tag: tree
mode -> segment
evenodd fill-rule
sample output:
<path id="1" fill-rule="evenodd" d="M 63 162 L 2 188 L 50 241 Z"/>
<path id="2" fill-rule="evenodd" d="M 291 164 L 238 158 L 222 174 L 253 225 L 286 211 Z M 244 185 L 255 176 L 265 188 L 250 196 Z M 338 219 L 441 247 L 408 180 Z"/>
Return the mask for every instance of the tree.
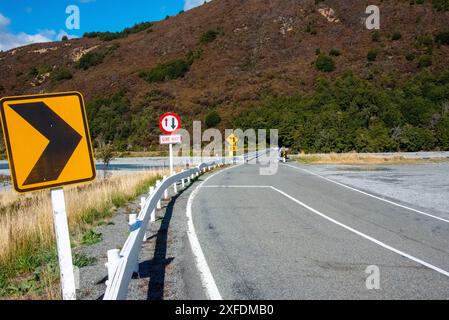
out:
<path id="1" fill-rule="evenodd" d="M 97 155 L 101 160 L 104 166 L 104 173 L 103 178 L 107 180 L 107 170 L 111 161 L 113 160 L 114 156 L 114 150 L 112 144 L 111 145 L 110 143 L 105 145 L 98 150 Z"/>
<path id="2" fill-rule="evenodd" d="M 372 62 L 376 60 L 377 58 L 377 54 L 378 54 L 376 50 L 370 50 L 367 55 L 367 60 L 370 62 Z"/>
<path id="3" fill-rule="evenodd" d="M 325 72 L 331 72 L 335 70 L 335 64 L 332 58 L 326 55 L 322 54 L 320 54 L 317 58 L 316 63 L 315 61 L 315 66 L 317 70 Z"/>
<path id="4" fill-rule="evenodd" d="M 215 127 L 217 125 L 221 122 L 221 118 L 218 112 L 214 110 L 208 113 L 205 120 L 207 128 Z"/>

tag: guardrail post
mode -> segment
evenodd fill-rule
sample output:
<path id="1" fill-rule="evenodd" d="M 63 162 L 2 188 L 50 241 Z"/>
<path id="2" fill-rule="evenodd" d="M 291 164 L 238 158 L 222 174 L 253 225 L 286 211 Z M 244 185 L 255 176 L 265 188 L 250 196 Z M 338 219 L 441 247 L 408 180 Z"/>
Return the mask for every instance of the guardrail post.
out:
<path id="1" fill-rule="evenodd" d="M 132 227 L 137 221 L 137 214 L 130 214 L 129 217 L 129 227 L 130 231 L 132 231 Z M 138 261 L 137 261 L 133 271 L 134 273 L 138 273 L 139 271 L 139 265 Z M 145 241 L 146 239 L 146 234 L 144 240 Z"/>
<path id="2" fill-rule="evenodd" d="M 144 208 L 146 203 L 146 199 L 145 197 L 141 197 L 140 208 L 141 206 L 141 212 Z M 146 241 L 147 240 L 147 236 L 146 229 L 144 234 L 143 238 L 143 241 Z M 146 226 L 144 227 L 146 228 Z"/>
<path id="3" fill-rule="evenodd" d="M 176 195 L 177 193 L 177 181 L 175 181 L 175 183 L 173 185 L 174 194 Z M 176 174 L 176 172 L 173 173 Z"/>
<path id="4" fill-rule="evenodd" d="M 157 209 L 161 209 L 161 201 L 159 198 L 157 204 Z M 157 179 L 156 186 L 158 186 L 162 183 L 160 182 L 162 181 L 158 180 Z"/>
<path id="5" fill-rule="evenodd" d="M 151 213 L 150 218 L 150 222 L 155 222 L 155 211 L 154 209 Z M 150 187 L 150 198 L 154 193 L 155 189 L 154 187 Z"/>
<path id="6" fill-rule="evenodd" d="M 181 186 L 183 190 L 185 187 L 185 180 L 183 177 L 181 180 Z"/>
<path id="7" fill-rule="evenodd" d="M 164 199 L 168 199 L 168 189 L 165 189 L 164 192 Z M 164 175 L 163 180 L 166 180 L 167 178 L 167 176 L 165 176 Z"/>
<path id="8" fill-rule="evenodd" d="M 143 210 L 144 207 L 146 202 L 146 198 L 145 197 L 141 197 L 140 205 L 140 209 Z"/>
<path id="9" fill-rule="evenodd" d="M 112 279 L 116 270 L 118 263 L 120 259 L 120 250 L 118 249 L 107 250 L 107 257 L 108 261 L 109 262 L 105 263 L 105 266 L 108 270 L 108 279 L 105 284 L 107 285 L 105 286 L 109 286 L 110 282 Z"/>
<path id="10" fill-rule="evenodd" d="M 190 184 L 191 180 L 190 182 L 191 178 L 189 175 L 187 178 L 187 183 Z"/>

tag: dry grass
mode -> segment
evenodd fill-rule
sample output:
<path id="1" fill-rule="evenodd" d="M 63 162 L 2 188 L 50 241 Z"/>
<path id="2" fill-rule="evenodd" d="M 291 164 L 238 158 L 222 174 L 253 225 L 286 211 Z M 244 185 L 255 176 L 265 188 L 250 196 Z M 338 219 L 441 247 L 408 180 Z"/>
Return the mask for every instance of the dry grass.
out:
<path id="1" fill-rule="evenodd" d="M 48 191 L 39 192 L 23 195 L 11 191 L 0 193 L 0 290 L 7 285 L 6 281 L 11 278 L 16 278 L 27 272 L 33 272 L 42 260 L 41 256 L 47 254 L 53 254 L 55 243 L 50 195 Z M 76 242 L 82 232 L 97 220 L 103 219 L 111 215 L 114 208 L 123 205 L 145 191 L 159 177 L 168 173 L 164 171 L 149 171 L 136 174 L 115 175 L 106 180 L 98 179 L 92 183 L 84 185 L 69 187 L 65 189 L 66 206 L 72 238 Z M 52 298 L 55 291 L 52 285 L 55 281 L 49 276 L 53 274 L 50 269 L 48 277 L 40 279 L 46 292 L 47 298 Z"/>
<path id="2" fill-rule="evenodd" d="M 409 158 L 399 155 L 380 155 L 356 153 L 330 153 L 328 154 L 310 154 L 290 155 L 291 158 L 299 162 L 307 164 L 333 164 L 356 165 L 374 165 L 397 164 L 410 164 L 431 163 L 449 161 L 445 158 L 421 159 Z"/>

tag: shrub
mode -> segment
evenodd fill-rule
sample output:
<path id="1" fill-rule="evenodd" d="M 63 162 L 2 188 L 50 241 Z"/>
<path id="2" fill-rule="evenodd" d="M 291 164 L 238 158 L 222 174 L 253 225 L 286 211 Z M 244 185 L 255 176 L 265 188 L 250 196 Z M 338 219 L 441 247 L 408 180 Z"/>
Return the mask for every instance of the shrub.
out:
<path id="1" fill-rule="evenodd" d="M 200 44 L 207 44 L 212 42 L 216 39 L 219 34 L 219 32 L 215 30 L 210 30 L 202 34 L 202 35 L 200 39 Z"/>
<path id="2" fill-rule="evenodd" d="M 419 68 L 423 68 L 428 67 L 432 65 L 432 56 L 430 55 L 421 55 L 418 61 L 418 66 Z"/>
<path id="3" fill-rule="evenodd" d="M 59 81 L 68 80 L 72 79 L 73 77 L 72 73 L 67 69 L 63 68 L 59 68 L 54 71 L 52 75 L 52 79 L 59 82 Z"/>
<path id="4" fill-rule="evenodd" d="M 221 122 L 221 118 L 218 112 L 214 110 L 208 113 L 205 120 L 207 128 L 215 127 L 217 125 Z"/>
<path id="5" fill-rule="evenodd" d="M 332 58 L 323 54 L 320 54 L 317 59 L 315 63 L 315 66 L 317 70 L 325 72 L 331 72 L 335 70 L 335 64 Z"/>
<path id="6" fill-rule="evenodd" d="M 197 60 L 198 60 L 202 57 L 203 53 L 203 51 L 202 49 L 198 49 L 193 51 L 191 50 L 189 51 L 186 56 L 186 62 L 190 65 Z"/>
<path id="7" fill-rule="evenodd" d="M 317 33 L 317 31 L 316 28 L 312 25 L 313 24 L 309 22 L 306 27 L 305 30 L 305 32 L 309 33 L 313 35 L 316 35 Z"/>
<path id="8" fill-rule="evenodd" d="M 121 32 L 127 35 L 134 34 L 148 29 L 152 27 L 153 25 L 153 23 L 149 22 L 144 22 L 136 24 L 134 26 L 127 28 L 126 28 Z"/>
<path id="9" fill-rule="evenodd" d="M 137 33 L 143 31 L 147 29 L 150 30 L 150 28 L 154 25 L 150 22 L 144 22 L 136 24 L 132 27 L 126 28 L 120 32 L 88 32 L 83 35 L 83 37 L 88 38 L 98 38 L 103 41 L 111 41 L 117 39 L 125 38 L 131 34 Z"/>
<path id="10" fill-rule="evenodd" d="M 419 47 L 425 47 L 432 48 L 434 44 L 434 38 L 432 35 L 424 34 L 425 35 L 420 35 L 416 37 L 416 45 Z"/>
<path id="11" fill-rule="evenodd" d="M 428 129 L 424 128 L 409 126 L 411 125 L 406 125 L 403 129 L 400 135 L 399 140 L 401 149 L 413 152 L 426 151 L 432 150 L 435 147 L 436 139 L 432 131 Z"/>
<path id="12" fill-rule="evenodd" d="M 371 62 L 375 61 L 377 58 L 378 52 L 375 50 L 370 50 L 367 55 L 367 60 Z"/>
<path id="13" fill-rule="evenodd" d="M 0 93 L 2 93 L 5 89 L 3 85 L 0 85 Z"/>
<path id="14" fill-rule="evenodd" d="M 143 71 L 139 73 L 139 76 L 148 82 L 152 83 L 155 82 L 161 82 L 176 79 L 184 76 L 188 72 L 190 68 L 190 64 L 182 59 L 181 59 L 159 64 L 149 71 Z"/>
<path id="15" fill-rule="evenodd" d="M 440 11 L 448 11 L 449 9 L 449 0 L 432 0 L 432 5 L 435 10 Z"/>
<path id="16" fill-rule="evenodd" d="M 41 64 L 43 65 L 35 66 L 30 69 L 29 76 L 33 77 L 37 77 L 51 72 L 53 69 L 52 65 L 48 64 Z"/>
<path id="17" fill-rule="evenodd" d="M 61 41 L 63 41 L 64 42 L 69 40 L 67 36 L 68 35 L 64 35 L 63 37 L 62 35 Z"/>
<path id="18" fill-rule="evenodd" d="M 76 68 L 85 70 L 89 69 L 89 68 L 100 64 L 103 62 L 105 55 L 104 53 L 96 52 L 90 52 L 86 54 L 77 62 Z"/>
<path id="19" fill-rule="evenodd" d="M 330 50 L 329 55 L 332 56 L 336 56 L 336 57 L 341 55 L 341 51 L 339 49 L 335 48 L 334 48 Z"/>
<path id="20" fill-rule="evenodd" d="M 437 43 L 444 45 L 449 45 L 449 32 L 442 32 L 437 34 L 435 39 Z"/>
<path id="21" fill-rule="evenodd" d="M 374 31 L 372 34 L 372 41 L 375 42 L 379 42 L 381 38 L 380 32 L 378 31 Z"/>
<path id="22" fill-rule="evenodd" d="M 391 35 L 391 39 L 394 41 L 400 40 L 402 37 L 401 33 L 397 32 L 395 32 Z"/>
<path id="23" fill-rule="evenodd" d="M 415 60 L 416 57 L 414 53 L 410 52 L 405 55 L 407 56 L 405 56 L 408 61 L 412 61 Z"/>

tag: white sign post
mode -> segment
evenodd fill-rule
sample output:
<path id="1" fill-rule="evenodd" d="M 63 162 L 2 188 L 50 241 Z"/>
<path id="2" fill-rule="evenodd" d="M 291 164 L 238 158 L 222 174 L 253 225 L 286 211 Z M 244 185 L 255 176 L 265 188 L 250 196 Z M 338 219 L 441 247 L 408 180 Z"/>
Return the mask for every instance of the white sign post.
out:
<path id="1" fill-rule="evenodd" d="M 170 171 L 170 175 L 173 175 L 174 171 L 173 166 L 173 149 L 172 145 L 175 144 L 182 143 L 182 136 L 173 134 L 179 129 L 181 125 L 181 121 L 178 115 L 171 113 L 166 113 L 160 118 L 159 125 L 160 129 L 167 135 L 163 136 L 160 136 L 160 144 L 163 145 L 169 144 L 169 153 Z"/>
<path id="2" fill-rule="evenodd" d="M 53 211 L 53 218 L 57 245 L 57 249 L 60 271 L 60 275 L 63 300 L 76 300 L 76 290 L 71 248 L 67 215 L 65 205 L 64 192 L 62 188 L 55 189 L 51 189 L 51 199 Z"/>

